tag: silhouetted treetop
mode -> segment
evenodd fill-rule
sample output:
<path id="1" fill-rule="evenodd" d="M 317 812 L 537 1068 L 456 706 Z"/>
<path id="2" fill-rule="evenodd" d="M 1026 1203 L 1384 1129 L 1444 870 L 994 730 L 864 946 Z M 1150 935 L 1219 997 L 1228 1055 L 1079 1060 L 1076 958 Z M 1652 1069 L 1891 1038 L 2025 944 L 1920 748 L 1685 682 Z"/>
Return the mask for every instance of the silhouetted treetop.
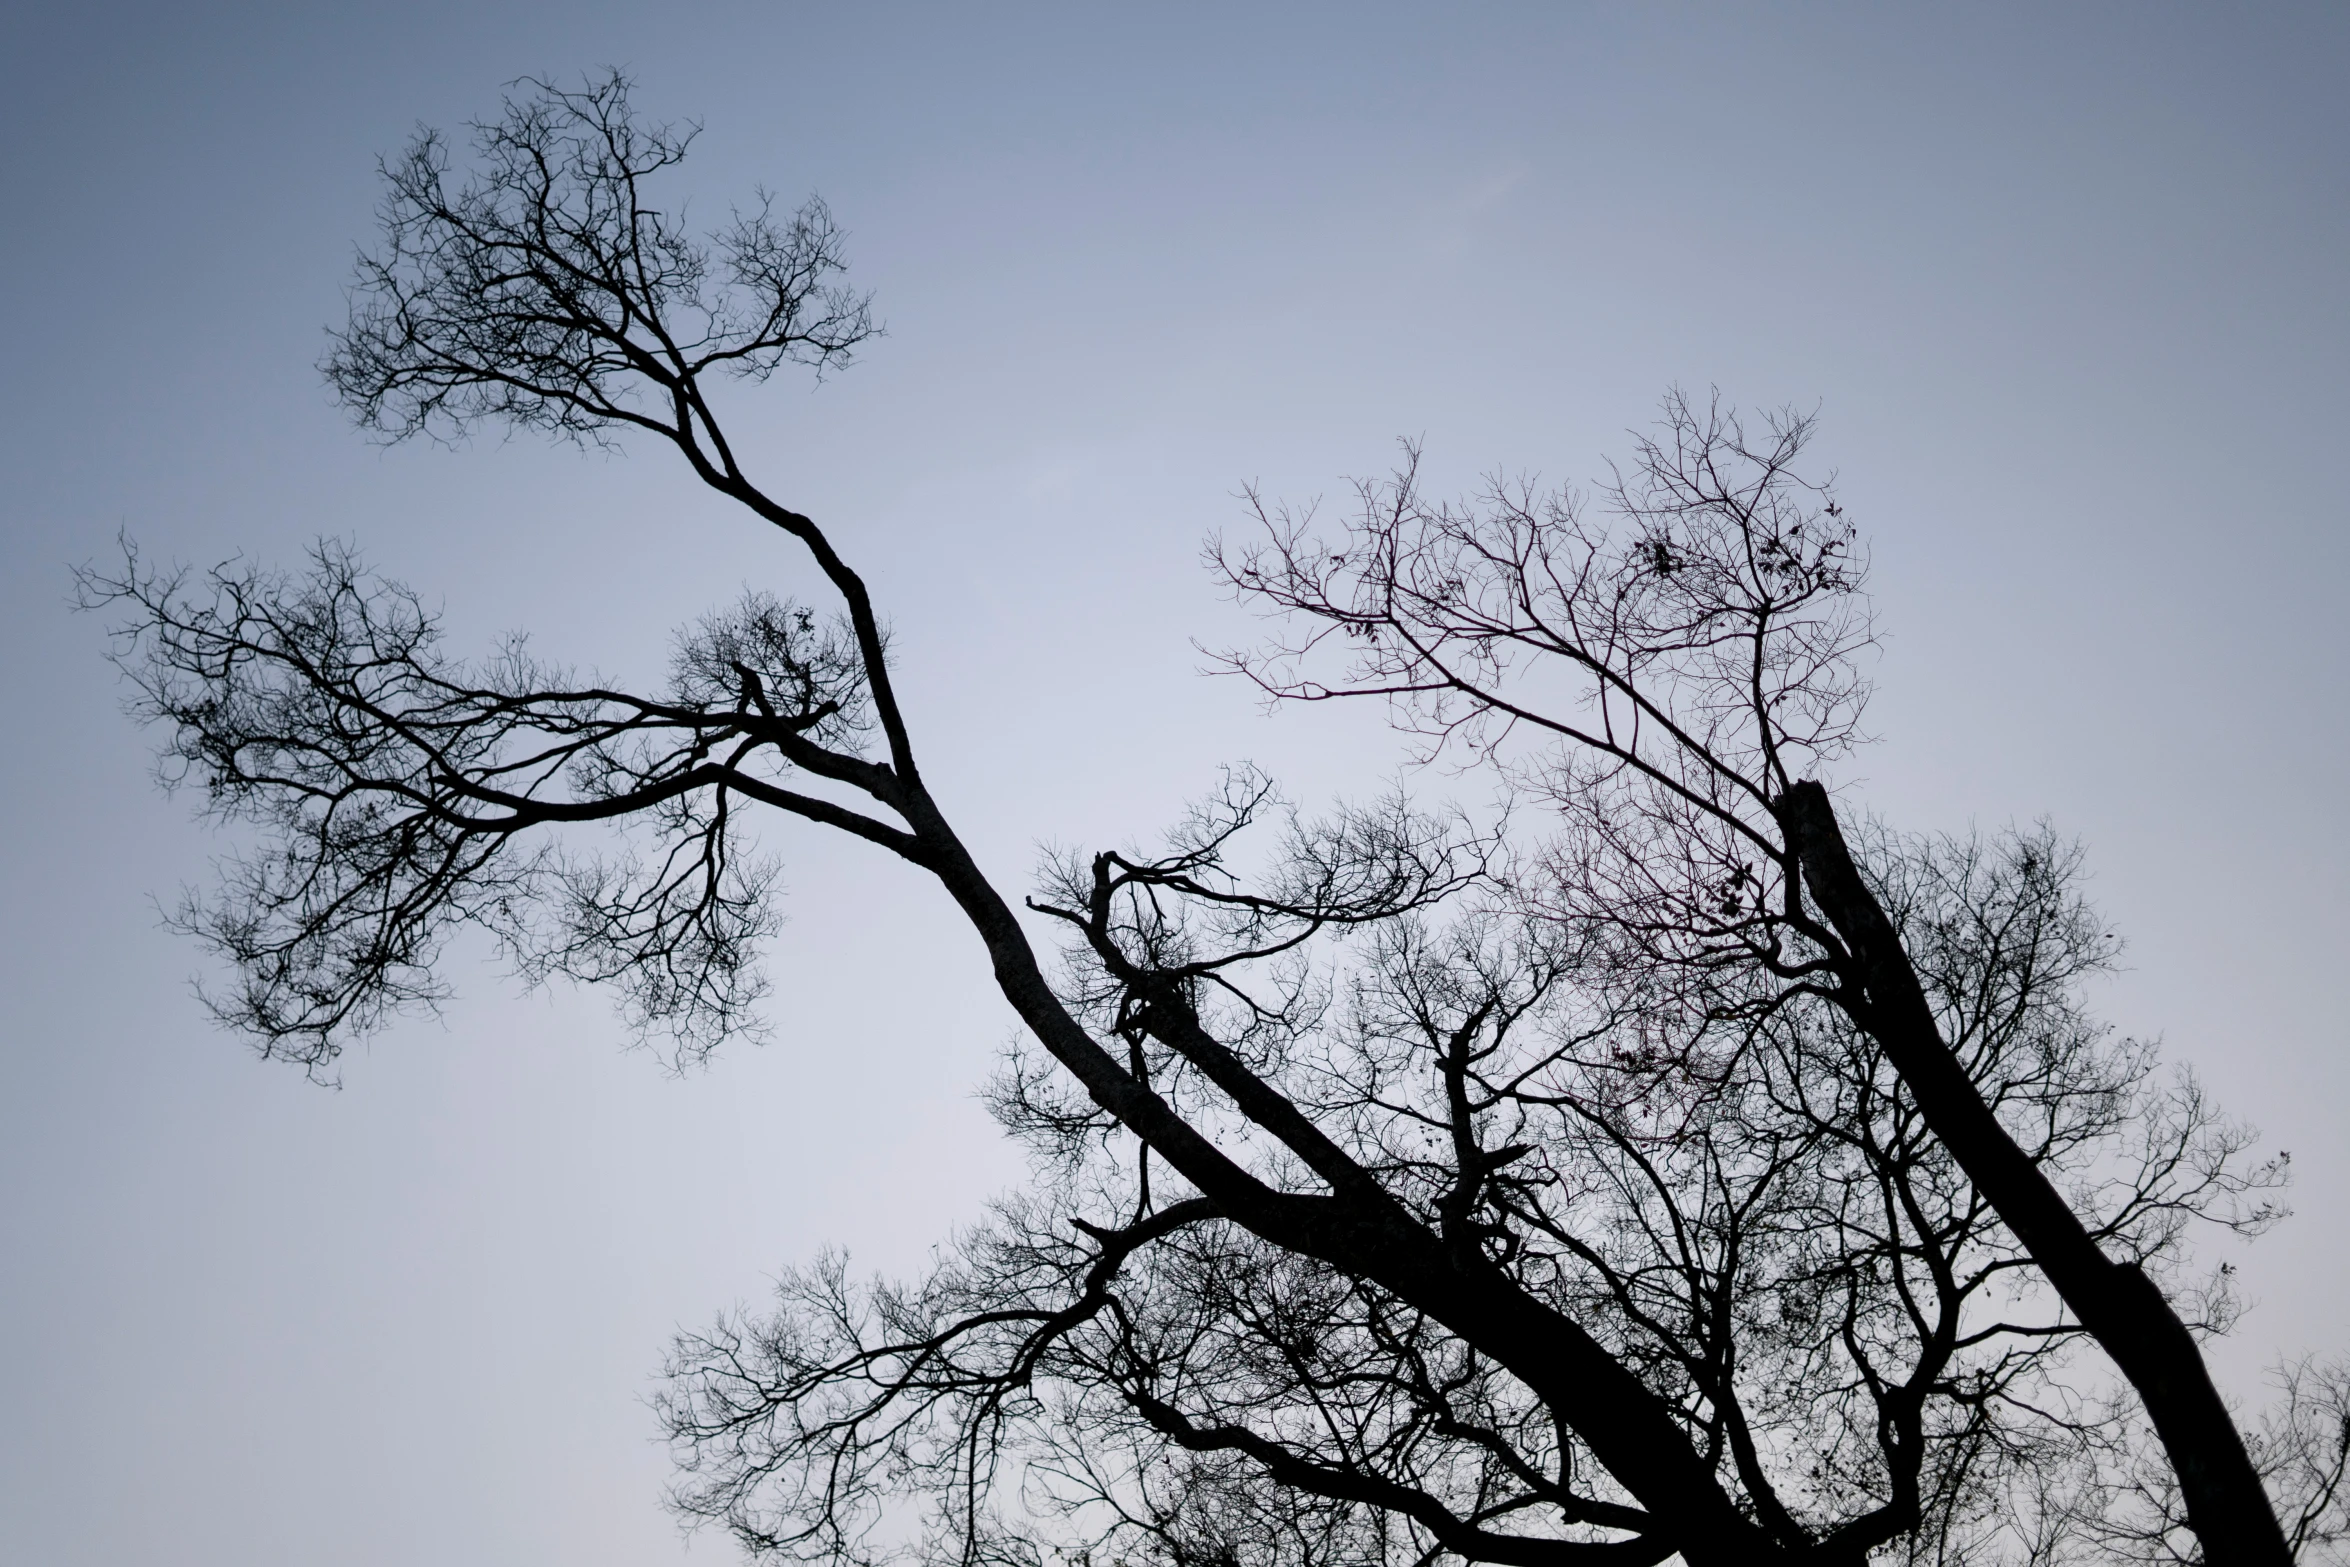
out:
<path id="1" fill-rule="evenodd" d="M 348 325 L 336 333 L 323 370 L 366 425 L 396 439 L 423 432 L 452 437 L 486 416 L 593 441 L 633 425 L 679 440 L 716 440 L 698 379 L 713 368 L 757 381 L 789 362 L 824 370 L 843 363 L 876 331 L 867 297 L 840 285 L 842 233 L 818 198 L 781 218 L 767 193 L 706 236 L 690 229 L 683 207 L 656 204 L 653 178 L 684 160 L 695 129 L 639 123 L 631 112 L 627 80 L 614 72 L 572 91 L 527 78 L 499 118 L 474 125 L 474 165 L 454 179 L 448 146 L 438 131 L 423 130 L 400 157 L 383 163 L 382 248 L 361 254 Z"/>

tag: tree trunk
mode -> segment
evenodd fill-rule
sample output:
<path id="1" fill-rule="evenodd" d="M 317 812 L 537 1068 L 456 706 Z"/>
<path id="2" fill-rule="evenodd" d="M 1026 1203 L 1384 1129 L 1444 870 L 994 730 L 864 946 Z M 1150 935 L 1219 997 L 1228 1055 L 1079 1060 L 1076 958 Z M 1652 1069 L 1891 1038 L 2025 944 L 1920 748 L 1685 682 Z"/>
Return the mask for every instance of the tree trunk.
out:
<path id="1" fill-rule="evenodd" d="M 1578 1325 L 1489 1267 L 1465 1266 L 1374 1183 L 1343 1182 L 1333 1197 L 1305 1197 L 1267 1190 L 1123 1069 L 1066 1011 L 1038 967 L 1024 931 L 924 792 L 916 789 L 902 807 L 932 851 L 930 867 L 965 911 L 989 949 L 999 989 L 1044 1047 L 1085 1086 L 1096 1102 L 1140 1136 L 1233 1222 L 1268 1241 L 1371 1281 L 1436 1319 L 1518 1377 L 1582 1436 L 1599 1463 L 1634 1495 L 1690 1567 L 1760 1567 L 1801 1560 L 1737 1507 L 1660 1398 Z"/>
<path id="2" fill-rule="evenodd" d="M 2190 1522 L 2211 1567 L 2284 1567 L 2293 1560 L 2268 1498 L 2191 1334 L 2152 1281 L 2135 1264 L 2117 1264 L 2105 1255 L 2066 1201 L 2004 1129 L 1943 1040 L 1917 974 L 1883 908 L 1857 871 L 1824 788 L 1808 780 L 1789 787 L 1775 807 L 1812 898 L 1849 950 L 1852 1015 L 1879 1043 L 1911 1092 L 1927 1124 L 2026 1249 L 2060 1296 L 2139 1393 L 2179 1478 Z"/>

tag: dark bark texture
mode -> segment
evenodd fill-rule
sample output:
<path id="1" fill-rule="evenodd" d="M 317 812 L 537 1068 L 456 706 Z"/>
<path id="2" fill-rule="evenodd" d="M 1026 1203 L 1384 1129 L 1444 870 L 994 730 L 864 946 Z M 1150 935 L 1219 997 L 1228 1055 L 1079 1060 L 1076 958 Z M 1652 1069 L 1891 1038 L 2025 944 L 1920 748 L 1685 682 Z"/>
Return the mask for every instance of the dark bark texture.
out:
<path id="1" fill-rule="evenodd" d="M 2214 1386 L 2194 1337 L 2143 1269 L 2108 1259 L 2056 1187 L 1999 1123 L 1942 1039 L 1932 1010 L 1896 931 L 1855 867 L 1826 790 L 1804 780 L 1784 791 L 1777 806 L 1811 897 L 1836 930 L 1849 956 L 1848 1003 L 1861 1025 L 1882 1042 L 1929 1126 L 2023 1244 L 2050 1283 L 2137 1391 L 2177 1472 L 2189 1520 L 2211 1563 L 2282 1564 L 2292 1560 L 2286 1538 L 2232 1416 Z"/>

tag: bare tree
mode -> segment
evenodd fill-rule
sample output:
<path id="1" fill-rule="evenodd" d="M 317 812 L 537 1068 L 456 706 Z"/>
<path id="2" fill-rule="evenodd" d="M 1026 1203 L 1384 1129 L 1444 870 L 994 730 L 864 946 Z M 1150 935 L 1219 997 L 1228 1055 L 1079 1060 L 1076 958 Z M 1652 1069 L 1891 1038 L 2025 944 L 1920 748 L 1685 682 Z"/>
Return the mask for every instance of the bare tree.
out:
<path id="1" fill-rule="evenodd" d="M 639 692 L 583 680 L 511 643 L 481 661 L 455 658 L 417 597 L 324 547 L 305 571 L 121 569 L 84 576 L 89 601 L 116 606 L 135 712 L 166 730 L 164 774 L 260 840 L 181 920 L 231 962 L 221 1016 L 321 1076 L 350 1039 L 442 994 L 435 959 L 467 927 L 491 933 L 524 973 L 620 984 L 634 1022 L 692 1055 L 753 1026 L 772 878 L 744 834 L 751 816 L 844 831 L 929 873 L 966 916 L 1027 1036 L 995 1090 L 999 1114 L 1038 1156 L 1037 1178 L 916 1286 L 864 1288 L 835 1260 L 793 1277 L 773 1317 L 736 1316 L 679 1343 L 665 1413 L 683 1465 L 680 1507 L 784 1558 L 861 1563 L 915 1538 L 969 1563 L 1132 1548 L 1180 1562 L 1809 1560 L 1968 1552 L 2002 1527 L 2002 1495 L 2079 1457 L 2088 1434 L 2064 1366 L 2085 1314 L 1941 1121 L 1869 963 L 1892 950 L 1950 1074 L 2116 1269 L 2175 1270 L 2187 1219 L 2265 1223 L 2240 1136 L 2081 1015 L 2071 987 L 2108 949 L 2070 889 L 2070 852 L 2043 834 L 1977 845 L 1870 839 L 1860 860 L 1778 827 L 1792 756 L 1833 753 L 1855 708 L 1845 537 L 1773 546 L 1702 495 L 1619 558 L 1591 548 L 1588 577 L 1650 605 L 1725 568 L 1690 545 L 1691 525 L 1753 547 L 1744 569 L 1806 583 L 1800 607 L 1747 638 L 1627 641 L 1631 734 L 1535 768 L 1570 825 L 1541 855 L 1395 796 L 1310 821 L 1236 774 L 1156 851 L 1079 855 L 1052 866 L 1032 911 L 1066 939 L 1043 955 L 923 782 L 870 595 L 827 532 L 746 474 L 710 400 L 722 380 L 842 364 L 874 329 L 820 205 L 780 222 L 765 203 L 705 239 L 652 200 L 691 138 L 636 123 L 620 79 L 572 91 L 536 84 L 477 132 L 470 174 L 429 134 L 386 169 L 385 248 L 368 260 L 326 373 L 365 424 L 393 439 L 508 422 L 587 442 L 650 434 L 804 554 L 830 603 L 753 596 L 683 633 L 667 683 Z M 1418 648 L 1392 594 L 1447 536 L 1405 483 L 1387 517 L 1384 618 L 1330 597 L 1340 571 L 1287 531 L 1238 581 L 1343 626 L 1432 734 L 1488 741 L 1520 713 L 1500 693 L 1516 634 L 1500 621 L 1468 637 L 1490 679 L 1429 682 L 1453 644 Z M 1819 855 L 1873 947 L 1809 917 L 1794 888 Z M 1492 594 L 1524 556 L 1452 567 L 1436 605 Z"/>
<path id="2" fill-rule="evenodd" d="M 1670 1404 L 1707 1461 L 1781 1550 L 1819 1560 L 2034 1560 L 2017 1520 L 2050 1481 L 2114 1463 L 2103 1403 L 2072 1352 L 2081 1331 L 1927 1128 L 1879 1044 L 1817 1000 L 1738 1019 L 1615 992 L 1597 951 L 1560 925 L 1494 910 L 1421 911 L 1368 926 L 1331 965 L 1229 961 L 1274 944 L 1258 921 L 1172 897 L 1163 871 L 1134 879 L 1083 860 L 1062 866 L 1047 905 L 1089 933 L 1071 955 L 1069 991 L 1097 1033 L 1131 1039 L 1136 1070 L 1227 1145 L 1249 1134 L 1216 1089 L 1135 1020 L 1133 970 L 1215 976 L 1214 1029 L 1415 1213 L 1580 1325 Z M 997 1112 L 1034 1152 L 1039 1179 L 916 1284 L 857 1286 L 838 1257 L 788 1280 L 772 1312 L 731 1317 L 680 1342 L 664 1409 L 686 1474 L 679 1502 L 762 1552 L 841 1552 L 886 1532 L 892 1500 L 925 1495 L 934 1525 L 974 1557 L 1128 1548 L 1171 1561 L 1557 1560 L 1562 1540 L 1651 1560 L 1669 1547 L 1654 1518 L 1535 1391 L 1464 1336 L 1378 1285 L 1215 1222 L 1186 1188 L 1154 1204 L 1148 1152 L 1040 1064 L 1014 1060 L 996 1091 Z M 2190 1080 L 2158 1081 L 2145 1047 L 2112 1040 L 2080 1011 L 2073 986 L 2113 945 L 2072 890 L 2078 856 L 2042 833 L 1986 843 L 1871 839 L 1882 898 L 1931 973 L 1936 1009 L 1989 1101 L 2032 1129 L 2035 1160 L 2098 1200 L 2101 1241 L 2141 1265 L 2174 1272 L 2191 1217 L 2262 1228 L 2273 1170 L 2236 1168 L 2243 1136 L 2215 1119 Z M 1179 877 L 1197 883 L 1255 807 L 1244 795 L 1178 835 Z M 2121 1519 L 2105 1489 L 2064 1497 L 2068 1547 L 2085 1542 L 2092 1504 Z"/>
<path id="3" fill-rule="evenodd" d="M 1969 1076 L 1934 1010 L 1921 970 L 1851 852 L 1820 774 L 1853 745 L 1868 687 L 1855 659 L 1871 639 L 1853 528 L 1827 485 L 1806 480 L 1796 467 L 1813 428 L 1809 417 L 1782 413 L 1752 434 L 1736 415 L 1672 396 L 1661 431 L 1605 491 L 1612 531 L 1573 493 L 1498 484 L 1464 505 L 1428 501 L 1411 462 L 1385 483 L 1362 486 L 1359 511 L 1332 542 L 1304 517 L 1259 507 L 1268 539 L 1218 558 L 1237 592 L 1303 623 L 1298 640 L 1231 661 L 1279 699 L 1381 698 L 1436 752 L 1465 747 L 1554 805 L 1563 823 L 1544 893 L 1557 917 L 1612 930 L 1623 971 L 1724 1015 L 1759 1016 L 1803 996 L 1826 1001 L 1881 1045 L 1929 1127 L 2139 1395 L 2178 1476 L 2188 1518 L 2213 1563 L 2282 1563 L 2288 1544 L 2189 1328 L 2141 1266 L 2100 1247 L 2096 1212 L 2073 1203 Z"/>

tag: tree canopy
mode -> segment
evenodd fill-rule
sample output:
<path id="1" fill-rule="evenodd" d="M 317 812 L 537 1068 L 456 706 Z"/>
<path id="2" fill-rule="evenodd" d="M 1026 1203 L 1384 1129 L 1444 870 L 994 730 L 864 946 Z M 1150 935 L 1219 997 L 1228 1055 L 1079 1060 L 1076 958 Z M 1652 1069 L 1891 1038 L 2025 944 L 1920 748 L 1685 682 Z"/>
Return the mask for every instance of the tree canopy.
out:
<path id="1" fill-rule="evenodd" d="M 1334 528 L 1270 502 L 1211 559 L 1229 589 L 1270 616 L 1273 641 L 1225 660 L 1277 701 L 1380 700 L 1420 759 L 1476 769 L 1517 801 L 1506 820 L 1429 808 L 1399 789 L 1317 815 L 1239 768 L 1148 851 L 1073 852 L 1048 862 L 1024 907 L 981 872 L 919 770 L 878 612 L 831 530 L 772 496 L 723 430 L 721 385 L 843 365 L 877 330 L 820 202 L 783 220 L 765 197 L 702 236 L 662 192 L 692 133 L 639 123 L 616 75 L 575 90 L 529 82 L 458 159 L 429 132 L 385 168 L 384 224 L 324 370 L 362 425 L 392 439 L 515 425 L 589 443 L 655 436 L 815 568 L 821 601 L 753 593 L 682 632 L 667 680 L 635 690 L 584 679 L 512 642 L 460 658 L 420 596 L 327 545 L 300 571 L 121 567 L 84 574 L 86 599 L 113 608 L 135 714 L 162 730 L 166 775 L 259 844 L 179 916 L 235 976 L 211 1004 L 269 1053 L 327 1076 L 347 1042 L 443 994 L 438 959 L 452 934 L 486 930 L 525 976 L 616 985 L 631 1023 L 690 1058 L 757 1028 L 775 876 L 750 835 L 759 820 L 845 832 L 928 873 L 962 913 L 1024 1029 L 989 1094 L 1034 1171 L 917 1280 L 863 1282 L 837 1254 L 789 1273 L 769 1310 L 728 1315 L 676 1342 L 659 1411 L 679 1459 L 678 1508 L 781 1560 L 1039 1562 L 1054 1554 L 1211 1563 L 2188 1559 L 2281 1562 L 2350 1540 L 2344 1372 L 2291 1367 L 2269 1422 L 2245 1438 L 2205 1374 L 2195 1336 L 2227 1325 L 2225 1279 L 2193 1271 L 2192 1227 L 2266 1228 L 2282 1172 L 2187 1079 L 2095 1020 L 2080 993 L 2116 946 L 2080 893 L 2081 852 L 2048 827 L 1957 837 L 1903 833 L 1840 808 L 1831 772 L 1863 735 L 1866 555 L 1846 506 L 1806 466 L 1815 423 L 1676 396 L 1597 497 L 1500 485 L 1459 503 L 1424 495 L 1413 454 Z"/>

